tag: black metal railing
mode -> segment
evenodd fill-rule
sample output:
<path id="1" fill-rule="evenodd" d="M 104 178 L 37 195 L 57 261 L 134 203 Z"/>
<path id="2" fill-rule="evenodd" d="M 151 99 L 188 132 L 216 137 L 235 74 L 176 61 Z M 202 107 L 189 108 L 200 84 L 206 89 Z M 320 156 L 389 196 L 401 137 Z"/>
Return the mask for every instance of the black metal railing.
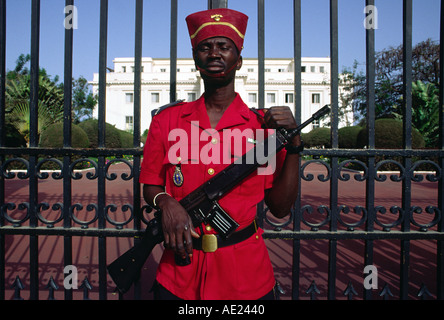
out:
<path id="1" fill-rule="evenodd" d="M 42 299 L 41 291 L 49 292 L 49 298 L 54 298 L 54 291 L 61 290 L 53 277 L 42 284 L 39 257 L 43 251 L 42 237 L 58 237 L 63 240 L 63 258 L 62 267 L 72 265 L 75 248 L 73 239 L 79 237 L 92 237 L 97 245 L 97 264 L 98 280 L 95 284 L 99 299 L 107 299 L 109 291 L 107 272 L 107 238 L 127 238 L 137 241 L 148 219 L 149 209 L 141 200 L 141 190 L 138 182 L 142 151 L 140 143 L 143 0 L 136 0 L 135 21 L 134 123 L 133 148 L 123 149 L 106 148 L 105 139 L 108 14 L 108 0 L 100 0 L 100 48 L 99 52 L 98 149 L 72 149 L 71 132 L 73 53 L 73 29 L 65 30 L 64 111 L 63 149 L 39 148 L 37 129 L 39 76 L 40 0 L 32 0 L 31 29 L 30 139 L 28 148 L 7 148 L 5 128 L 6 100 L 6 20 L 7 0 L 0 0 L 0 162 L 2 168 L 0 182 L 0 300 L 7 299 L 6 292 L 13 289 L 15 298 L 21 299 L 21 290 L 29 290 L 29 299 Z M 315 179 L 329 186 L 328 202 L 315 207 L 314 203 L 304 204 L 304 188 L 287 222 L 275 221 L 268 217 L 263 206 L 259 206 L 258 213 L 267 239 L 289 239 L 292 245 L 291 266 L 291 299 L 300 299 L 320 296 L 319 279 L 309 279 L 311 286 L 302 287 L 301 282 L 303 246 L 311 241 L 327 241 L 327 270 L 326 299 L 337 299 L 338 252 L 340 244 L 352 240 L 358 240 L 364 245 L 361 257 L 362 266 L 374 265 L 375 261 L 375 242 L 382 240 L 399 241 L 399 271 L 398 275 L 399 299 L 408 299 L 410 294 L 411 245 L 413 241 L 425 240 L 433 242 L 436 246 L 433 264 L 436 270 L 436 289 L 431 294 L 429 288 L 435 284 L 421 283 L 420 297 L 444 298 L 444 220 L 442 216 L 444 195 L 443 177 L 444 159 L 444 122 L 443 49 L 440 53 L 440 139 L 438 149 L 420 150 L 412 149 L 412 0 L 403 0 L 403 58 L 404 135 L 403 150 L 383 150 L 375 148 L 375 29 L 366 29 L 366 54 L 368 149 L 339 149 L 338 140 L 339 115 L 338 24 L 338 0 L 330 0 L 331 116 L 331 148 L 319 150 L 307 149 L 303 154 L 314 158 L 301 163 L 301 182 L 309 182 Z M 389 179 L 402 183 L 402 202 L 400 206 L 393 205 L 390 209 L 398 218 L 388 223 L 380 218 L 387 208 L 376 205 L 376 183 L 385 181 L 388 175 L 377 173 L 383 163 L 377 161 L 379 155 L 393 159 L 383 161 L 395 166 L 399 172 Z M 7 252 L 7 240 L 14 235 L 23 235 L 29 246 L 29 282 L 23 284 L 23 278 L 17 276 L 14 282 L 6 280 Z M 416 173 L 418 166 L 426 163 L 433 169 L 424 177 L 429 181 L 437 184 L 437 205 L 431 204 L 424 210 L 435 217 L 429 222 L 420 222 L 413 216 L 423 210 L 412 204 L 412 183 L 420 182 L 423 176 Z M 350 223 L 342 216 L 351 210 L 339 202 L 340 182 L 352 180 L 344 167 L 351 163 L 358 165 L 361 171 L 354 174 L 354 179 L 366 184 L 362 196 L 364 204 L 353 209 L 360 218 Z M 301 0 L 294 0 L 294 73 L 295 115 L 297 122 L 301 124 L 302 97 L 301 63 L 302 55 Z M 126 214 L 123 222 L 116 222 L 111 214 L 118 206 L 107 203 L 107 182 L 119 179 L 132 182 L 132 199 L 119 208 Z M 258 14 L 259 105 L 265 105 L 265 0 L 257 0 Z M 171 59 L 170 100 L 176 100 L 177 30 L 178 0 L 171 0 Z M 73 203 L 73 183 L 85 179 L 89 185 L 95 184 L 96 203 Z M 61 201 L 53 204 L 41 202 L 40 183 L 48 181 L 62 181 L 60 190 Z M 6 196 L 6 188 L 16 180 L 25 181 L 28 187 L 28 199 L 16 204 Z M 361 296 L 350 284 L 344 291 L 343 298 L 374 299 L 373 290 L 364 290 Z M 111 165 L 119 161 L 127 167 L 127 172 L 118 176 L 110 171 Z M 324 214 L 322 220 L 315 223 L 304 217 L 315 210 Z M 49 161 L 59 168 L 50 175 L 39 169 Z M 208 8 L 228 7 L 228 1 L 208 0 Z M 323 167 L 323 172 L 316 177 L 307 170 L 313 163 Z M 82 285 L 85 299 L 93 286 L 86 276 Z M 75 172 L 79 164 L 91 163 L 92 169 L 84 173 Z M 51 207 L 58 215 L 54 219 L 45 218 L 41 213 Z M 19 173 L 11 172 L 10 167 L 13 162 L 20 163 L 24 170 Z M 141 298 L 142 287 L 140 282 L 135 285 L 134 298 Z M 386 298 L 391 297 L 390 287 L 386 285 L 379 294 Z M 64 289 L 64 299 L 73 299 L 73 289 Z M 84 206 L 93 218 L 78 217 Z M 17 218 L 9 213 L 17 209 L 25 213 Z M 441 20 L 440 41 L 443 42 L 444 24 Z M 375 5 L 374 0 L 367 0 L 363 5 Z M 66 0 L 66 6 L 75 5 L 74 0 Z M 441 19 L 444 14 L 444 6 L 441 0 Z"/>

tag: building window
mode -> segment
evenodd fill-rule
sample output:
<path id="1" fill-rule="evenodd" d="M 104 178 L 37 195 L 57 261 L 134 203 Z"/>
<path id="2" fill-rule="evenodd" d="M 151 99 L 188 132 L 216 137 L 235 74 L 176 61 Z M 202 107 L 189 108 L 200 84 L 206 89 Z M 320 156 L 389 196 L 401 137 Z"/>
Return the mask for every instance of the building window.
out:
<path id="1" fill-rule="evenodd" d="M 324 66 L 321 66 L 320 69 L 320 73 L 324 73 L 325 71 L 325 70 Z"/>
<path id="2" fill-rule="evenodd" d="M 271 72 L 271 69 L 269 68 L 265 68 L 265 72 Z"/>
<path id="3" fill-rule="evenodd" d="M 306 72 L 306 66 L 302 66 L 301 68 L 301 72 L 304 73 Z"/>
<path id="4" fill-rule="evenodd" d="M 133 116 L 126 116 L 125 119 L 125 130 L 128 131 L 132 131 L 134 127 L 134 123 Z"/>
<path id="5" fill-rule="evenodd" d="M 255 93 L 249 93 L 248 95 L 248 99 L 249 103 L 257 103 L 257 94 Z"/>
<path id="6" fill-rule="evenodd" d="M 313 129 L 321 127 L 320 126 L 320 121 L 318 120 L 314 120 L 312 123 L 312 127 Z"/>
<path id="7" fill-rule="evenodd" d="M 250 73 L 254 73 L 254 68 L 248 68 L 248 72 Z"/>
<path id="8" fill-rule="evenodd" d="M 285 103 L 294 103 L 294 97 L 293 93 L 286 93 L 285 96 Z"/>
<path id="9" fill-rule="evenodd" d="M 188 92 L 188 97 L 187 101 L 189 102 L 197 100 L 196 99 L 196 93 L 194 92 L 190 92 L 189 94 Z"/>
<path id="10" fill-rule="evenodd" d="M 122 66 L 122 72 L 125 73 L 126 73 L 126 66 Z"/>
<path id="11" fill-rule="evenodd" d="M 276 99 L 275 93 L 267 93 L 267 103 L 275 103 Z"/>
<path id="12" fill-rule="evenodd" d="M 319 93 L 316 93 L 312 94 L 312 103 L 317 104 L 321 103 L 320 102 L 320 95 Z"/>
<path id="13" fill-rule="evenodd" d="M 133 93 L 126 93 L 125 95 L 125 99 L 126 103 L 133 103 L 133 97 L 134 97 Z"/>
<path id="14" fill-rule="evenodd" d="M 166 73 L 166 68 L 161 68 L 160 71 L 162 73 Z"/>
<path id="15" fill-rule="evenodd" d="M 278 72 L 281 73 L 285 72 L 285 69 L 281 68 L 280 69 L 279 67 Z"/>
<path id="16" fill-rule="evenodd" d="M 158 93 L 151 93 L 151 102 L 154 103 L 159 103 L 160 101 L 160 94 Z"/>
<path id="17" fill-rule="evenodd" d="M 315 73 L 315 66 L 311 66 L 310 69 L 312 73 Z"/>

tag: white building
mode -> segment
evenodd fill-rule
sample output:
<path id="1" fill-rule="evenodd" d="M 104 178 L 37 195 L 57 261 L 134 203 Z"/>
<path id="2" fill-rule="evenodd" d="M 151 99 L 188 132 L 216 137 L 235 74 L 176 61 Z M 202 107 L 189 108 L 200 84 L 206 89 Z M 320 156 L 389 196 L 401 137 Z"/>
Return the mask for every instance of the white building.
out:
<path id="1" fill-rule="evenodd" d="M 115 58 L 113 71 L 107 73 L 106 100 L 106 121 L 120 129 L 129 130 L 133 129 L 133 94 L 134 72 L 134 58 Z M 170 60 L 159 58 L 142 58 L 141 116 L 141 133 L 150 126 L 151 119 L 151 110 L 170 103 Z M 330 104 L 330 58 L 302 58 L 302 121 L 310 117 L 313 113 L 326 104 Z M 273 58 L 265 60 L 265 107 L 287 105 L 294 111 L 294 59 Z M 203 81 L 195 67 L 193 59 L 177 59 L 177 99 L 192 101 L 200 97 L 204 90 Z M 249 107 L 258 108 L 258 59 L 243 58 L 243 68 L 237 72 L 235 88 Z M 94 94 L 98 93 L 98 75 L 97 72 L 91 82 Z M 315 126 L 323 125 L 318 123 L 314 123 L 303 131 L 310 131 Z M 97 107 L 93 114 L 97 118 Z"/>

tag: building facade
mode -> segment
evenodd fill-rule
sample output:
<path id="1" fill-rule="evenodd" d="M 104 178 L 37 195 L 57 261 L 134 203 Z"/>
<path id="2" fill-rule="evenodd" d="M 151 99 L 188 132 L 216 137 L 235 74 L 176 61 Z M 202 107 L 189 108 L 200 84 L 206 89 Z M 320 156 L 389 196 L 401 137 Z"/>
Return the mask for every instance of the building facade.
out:
<path id="1" fill-rule="evenodd" d="M 106 100 L 106 122 L 114 125 L 119 129 L 131 131 L 133 127 L 133 110 L 134 58 L 116 58 L 113 62 L 115 67 L 107 73 Z M 170 103 L 170 60 L 159 58 L 142 58 L 141 117 L 141 132 L 149 128 L 151 120 L 151 111 L 163 105 Z M 305 120 L 324 105 L 329 104 L 331 99 L 330 88 L 330 58 L 302 58 L 302 104 L 301 119 Z M 288 106 L 294 111 L 294 59 L 273 58 L 265 60 L 265 108 L 273 106 Z M 192 101 L 197 99 L 204 93 L 204 85 L 199 73 L 196 69 L 193 59 L 177 59 L 177 99 Z M 245 102 L 250 107 L 259 108 L 258 101 L 258 59 L 243 58 L 243 68 L 237 72 L 235 88 Z M 98 94 L 98 74 L 94 74 L 94 78 L 91 82 L 94 94 Z M 316 122 L 305 128 L 304 132 L 308 132 L 317 126 L 322 126 L 322 123 Z M 97 117 L 97 108 L 94 112 L 94 117 Z M 339 125 L 344 126 L 345 122 Z"/>

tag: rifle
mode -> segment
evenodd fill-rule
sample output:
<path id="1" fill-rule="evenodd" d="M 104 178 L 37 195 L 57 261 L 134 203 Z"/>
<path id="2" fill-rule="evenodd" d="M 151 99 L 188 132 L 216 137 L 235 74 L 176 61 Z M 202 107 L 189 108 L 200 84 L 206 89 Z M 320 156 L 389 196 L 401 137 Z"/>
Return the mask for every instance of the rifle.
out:
<path id="1" fill-rule="evenodd" d="M 329 112 L 331 108 L 327 105 L 313 114 L 310 118 L 293 130 L 279 129 L 262 141 L 257 143 L 256 146 L 223 170 L 182 199 L 180 203 L 190 215 L 194 228 L 202 224 L 210 224 L 222 238 L 226 239 L 239 225 L 218 205 L 218 200 L 235 186 L 252 173 L 261 165 L 266 163 L 266 160 L 278 153 L 295 136 L 305 127 L 313 121 L 320 118 Z M 137 244 L 115 260 L 107 268 L 109 273 L 120 292 L 125 293 L 138 278 L 141 270 L 146 260 L 155 246 L 164 240 L 161 222 L 161 212 L 157 211 L 154 218 L 149 221 L 143 237 Z M 175 260 L 178 265 L 185 265 L 190 262 L 182 261 Z M 261 148 L 261 159 L 257 148 Z"/>

